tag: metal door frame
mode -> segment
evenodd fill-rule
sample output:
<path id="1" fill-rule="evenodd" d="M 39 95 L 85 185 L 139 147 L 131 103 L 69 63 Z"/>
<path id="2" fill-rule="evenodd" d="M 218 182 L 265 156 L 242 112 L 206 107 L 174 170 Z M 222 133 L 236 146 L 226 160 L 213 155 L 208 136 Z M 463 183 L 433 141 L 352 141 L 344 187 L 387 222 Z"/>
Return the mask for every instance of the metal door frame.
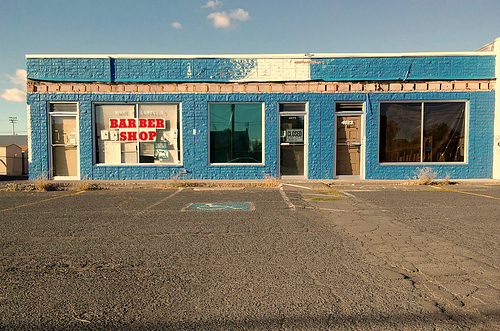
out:
<path id="1" fill-rule="evenodd" d="M 293 103 L 300 103 L 305 105 L 305 111 L 301 112 L 293 111 L 288 112 L 288 111 L 278 112 L 278 147 L 277 156 L 278 160 L 277 164 L 278 168 L 278 176 L 285 179 L 307 179 L 308 175 L 308 103 L 294 102 L 280 102 L 280 104 Z M 281 129 L 281 116 L 304 116 L 304 160 L 303 158 L 304 166 L 304 175 L 287 175 L 281 176 L 281 143 L 280 139 Z"/>
<path id="2" fill-rule="evenodd" d="M 365 123 L 365 111 L 361 112 L 335 112 L 334 119 L 334 162 L 333 166 L 334 170 L 334 178 L 341 179 L 365 179 L 365 154 L 366 146 Z M 337 131 L 337 127 L 338 117 L 342 116 L 360 117 L 360 173 L 359 175 L 337 175 Z"/>
<path id="3" fill-rule="evenodd" d="M 49 166 L 49 172 L 47 176 L 54 180 L 80 180 L 80 143 L 79 128 L 79 124 L 78 107 L 76 112 L 48 112 L 48 144 Z M 74 117 L 76 121 L 76 148 L 77 152 L 76 156 L 77 168 L 77 176 L 54 176 L 53 157 L 54 157 L 53 153 L 52 132 L 52 117 Z M 69 103 L 67 102 L 61 102 L 64 103 Z"/>

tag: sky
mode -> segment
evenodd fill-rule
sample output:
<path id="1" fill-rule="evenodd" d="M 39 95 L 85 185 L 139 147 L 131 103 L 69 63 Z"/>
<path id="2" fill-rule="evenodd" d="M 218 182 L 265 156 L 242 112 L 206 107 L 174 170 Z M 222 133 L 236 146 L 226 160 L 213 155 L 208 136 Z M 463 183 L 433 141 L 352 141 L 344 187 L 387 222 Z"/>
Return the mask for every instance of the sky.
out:
<path id="1" fill-rule="evenodd" d="M 263 0 L 19 0 L 0 0 L 0 134 L 12 134 L 13 127 L 9 117 L 17 117 L 14 129 L 16 134 L 26 134 L 26 75 L 25 54 L 265 54 L 302 53 L 350 53 L 472 51 L 500 37 L 500 1 L 495 0 Z"/>

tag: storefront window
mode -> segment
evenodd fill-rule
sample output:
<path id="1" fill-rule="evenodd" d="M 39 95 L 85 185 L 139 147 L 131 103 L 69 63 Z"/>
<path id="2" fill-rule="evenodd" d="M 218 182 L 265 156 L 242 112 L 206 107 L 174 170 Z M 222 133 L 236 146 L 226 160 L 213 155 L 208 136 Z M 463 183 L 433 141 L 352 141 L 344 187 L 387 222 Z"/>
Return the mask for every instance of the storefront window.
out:
<path id="1" fill-rule="evenodd" d="M 181 162 L 180 141 L 180 129 L 179 106 L 175 104 L 106 104 L 95 106 L 95 114 L 96 122 L 95 126 L 96 144 L 96 156 L 98 164 L 131 164 L 144 163 L 167 164 L 176 164 Z"/>
<path id="2" fill-rule="evenodd" d="M 427 102 L 423 103 L 380 103 L 380 162 L 464 162 L 465 146 L 465 102 Z"/>
<path id="3" fill-rule="evenodd" d="M 262 116 L 263 112 L 261 103 L 240 104 L 209 104 L 210 134 L 210 163 L 262 163 L 263 155 L 262 157 L 263 147 L 262 149 L 263 125 Z"/>

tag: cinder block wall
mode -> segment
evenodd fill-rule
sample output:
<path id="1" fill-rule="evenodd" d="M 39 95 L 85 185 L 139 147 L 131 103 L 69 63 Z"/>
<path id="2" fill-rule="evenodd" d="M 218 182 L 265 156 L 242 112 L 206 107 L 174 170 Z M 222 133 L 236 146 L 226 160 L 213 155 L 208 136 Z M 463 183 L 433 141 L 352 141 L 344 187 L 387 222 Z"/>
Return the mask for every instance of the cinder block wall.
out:
<path id="1" fill-rule="evenodd" d="M 78 103 L 79 119 L 79 131 L 80 177 L 91 179 L 166 179 L 183 174 L 184 178 L 203 179 L 259 179 L 278 176 L 279 102 L 307 102 L 309 108 L 307 179 L 330 179 L 334 177 L 335 152 L 334 104 L 339 101 L 357 101 L 366 103 L 365 175 L 366 179 L 404 179 L 413 177 L 418 167 L 429 166 L 444 176 L 449 173 L 452 178 L 492 178 L 495 97 L 494 93 L 495 57 L 478 53 L 477 55 L 437 56 L 338 57 L 262 58 L 133 58 L 118 57 L 69 58 L 27 57 L 28 87 L 28 101 L 30 112 L 32 157 L 29 165 L 31 180 L 49 175 L 49 151 L 48 102 L 69 101 Z M 460 164 L 444 163 L 382 164 L 378 163 L 379 137 L 379 101 L 400 101 L 447 100 L 463 100 L 468 102 L 467 161 Z M 174 102 L 182 104 L 182 165 L 94 165 L 93 104 L 101 102 Z M 210 165 L 208 161 L 208 106 L 209 102 L 262 102 L 265 107 L 264 165 Z"/>
<path id="2" fill-rule="evenodd" d="M 63 93 L 29 94 L 28 102 L 31 106 L 32 161 L 29 166 L 31 180 L 41 177 L 49 173 L 48 129 L 48 103 L 52 101 L 69 101 L 78 102 L 80 138 L 80 177 L 91 179 L 169 179 L 181 173 L 185 178 L 200 179 L 262 179 L 267 176 L 276 177 L 278 169 L 278 103 L 283 102 L 309 102 L 308 151 L 308 179 L 331 179 L 334 175 L 335 134 L 334 121 L 334 103 L 341 101 L 351 101 L 366 102 L 366 162 L 365 175 L 367 179 L 401 179 L 412 178 L 418 167 L 429 166 L 439 172 L 443 177 L 448 173 L 454 178 L 492 178 L 492 159 L 494 104 L 494 91 L 477 91 L 471 92 L 326 93 L 229 93 L 213 94 L 209 93 L 145 94 Z M 382 164 L 378 163 L 379 129 L 379 101 L 397 101 L 448 100 L 468 100 L 468 157 L 466 163 L 456 164 L 403 164 Z M 95 164 L 93 155 L 94 135 L 92 131 L 93 115 L 92 104 L 101 102 L 180 102 L 182 106 L 182 140 L 183 144 L 182 165 L 143 165 L 109 166 Z M 208 106 L 209 102 L 263 102 L 265 111 L 265 158 L 264 165 L 210 165 L 208 159 Z"/>

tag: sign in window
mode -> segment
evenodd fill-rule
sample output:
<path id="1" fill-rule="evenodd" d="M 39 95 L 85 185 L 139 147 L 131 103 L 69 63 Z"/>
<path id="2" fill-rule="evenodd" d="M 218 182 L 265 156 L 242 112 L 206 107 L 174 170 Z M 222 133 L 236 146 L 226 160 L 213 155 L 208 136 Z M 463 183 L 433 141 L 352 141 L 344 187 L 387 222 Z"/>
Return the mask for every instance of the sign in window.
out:
<path id="1" fill-rule="evenodd" d="M 168 163 L 173 164 L 180 163 L 181 158 L 179 132 L 180 128 L 179 113 L 179 108 L 177 104 L 107 104 L 95 106 L 96 130 L 96 153 L 97 163 L 104 164 Z"/>

